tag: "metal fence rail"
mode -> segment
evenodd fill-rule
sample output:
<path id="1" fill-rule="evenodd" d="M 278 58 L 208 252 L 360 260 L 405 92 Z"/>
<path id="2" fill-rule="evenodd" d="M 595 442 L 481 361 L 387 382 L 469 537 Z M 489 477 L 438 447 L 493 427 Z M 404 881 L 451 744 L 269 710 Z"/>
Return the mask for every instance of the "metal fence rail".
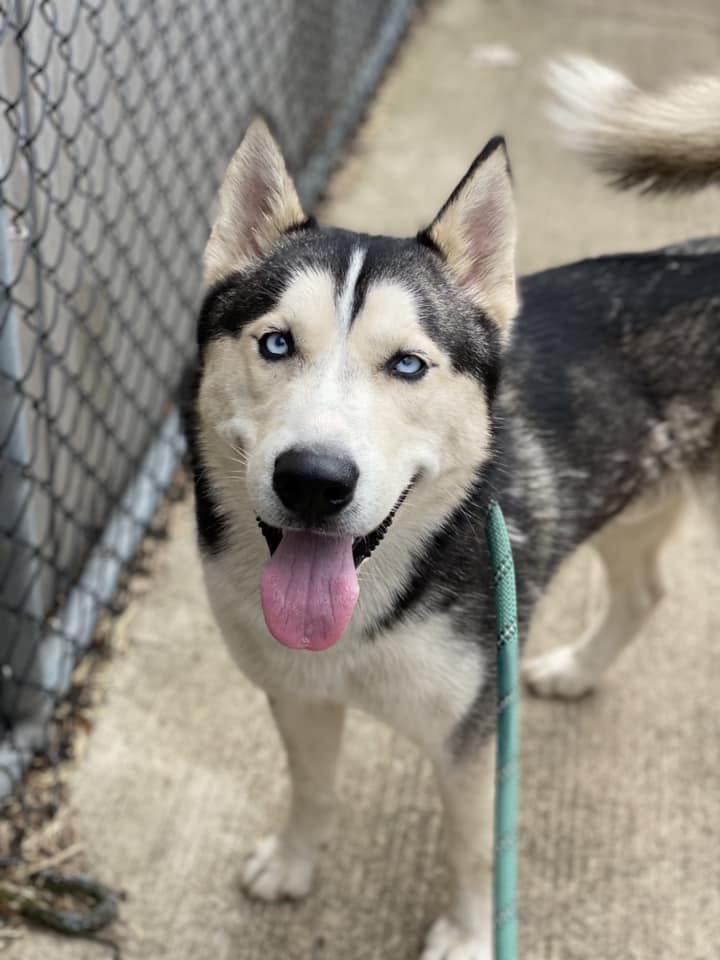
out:
<path id="1" fill-rule="evenodd" d="M 254 108 L 271 116 L 306 203 L 312 204 L 342 143 L 353 129 L 418 0 L 90 0 L 19 0 L 0 5 L 0 724 L 0 798 L 14 786 L 30 756 L 45 745 L 54 707 L 67 689 L 71 675 L 171 479 L 183 451 L 174 402 L 179 377 L 194 348 L 193 325 L 200 289 L 200 263 L 215 192 L 224 168 Z"/>

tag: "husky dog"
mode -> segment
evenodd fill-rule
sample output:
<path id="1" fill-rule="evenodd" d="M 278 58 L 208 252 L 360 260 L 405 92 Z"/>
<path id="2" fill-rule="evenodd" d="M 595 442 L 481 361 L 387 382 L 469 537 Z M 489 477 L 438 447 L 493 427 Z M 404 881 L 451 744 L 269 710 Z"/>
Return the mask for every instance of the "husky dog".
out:
<path id="1" fill-rule="evenodd" d="M 656 553 L 681 510 L 680 478 L 717 476 L 720 441 L 720 251 L 699 255 L 674 250 L 591 260 L 530 276 L 521 283 L 521 313 L 514 267 L 515 224 L 510 173 L 503 139 L 491 139 L 430 225 L 415 238 L 397 239 L 321 227 L 304 212 L 276 141 L 262 120 L 252 122 L 226 173 L 205 257 L 206 295 L 198 322 L 199 357 L 187 422 L 195 486 L 198 535 L 211 607 L 236 662 L 265 691 L 287 753 L 293 792 L 287 821 L 275 836 L 262 840 L 244 868 L 247 893 L 266 900 L 306 896 L 332 817 L 335 768 L 346 705 L 362 708 L 394 726 L 428 754 L 437 772 L 445 809 L 446 849 L 452 881 L 448 905 L 427 936 L 422 960 L 486 960 L 490 958 L 495 696 L 493 581 L 483 533 L 486 506 L 496 496 L 504 508 L 514 546 L 522 625 L 562 559 L 591 537 L 607 564 L 612 597 L 604 621 L 575 646 L 529 663 L 528 680 L 541 693 L 576 696 L 588 691 L 660 597 Z M 666 155 L 654 167 L 646 151 L 642 176 L 659 178 Z M 626 168 L 610 143 L 602 153 L 622 175 Z M 618 121 L 622 110 L 599 98 Z"/>

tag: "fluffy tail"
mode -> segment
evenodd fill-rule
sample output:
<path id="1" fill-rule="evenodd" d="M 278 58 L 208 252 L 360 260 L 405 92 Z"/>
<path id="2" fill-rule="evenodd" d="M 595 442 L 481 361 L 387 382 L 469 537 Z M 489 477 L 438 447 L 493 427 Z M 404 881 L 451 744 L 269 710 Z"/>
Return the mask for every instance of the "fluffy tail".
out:
<path id="1" fill-rule="evenodd" d="M 720 184 L 720 77 L 695 77 L 659 92 L 647 92 L 637 87 L 621 73 L 585 57 L 570 56 L 549 65 L 547 80 L 556 97 L 549 111 L 567 144 L 587 157 L 597 169 L 611 178 L 615 185 L 625 188 L 638 187 L 647 191 L 693 190 L 712 183 Z"/>

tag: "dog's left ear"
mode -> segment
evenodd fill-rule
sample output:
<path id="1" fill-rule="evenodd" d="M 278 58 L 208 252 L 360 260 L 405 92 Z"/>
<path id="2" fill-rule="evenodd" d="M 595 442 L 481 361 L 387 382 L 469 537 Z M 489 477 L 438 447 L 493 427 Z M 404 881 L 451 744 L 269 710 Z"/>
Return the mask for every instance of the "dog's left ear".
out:
<path id="1" fill-rule="evenodd" d="M 205 280 L 210 285 L 239 270 L 246 268 L 269 254 L 285 232 L 305 222 L 307 218 L 302 208 L 296 189 L 287 169 L 281 150 L 262 117 L 256 117 L 249 126 L 226 171 L 218 196 L 218 212 L 204 254 Z"/>
<path id="2" fill-rule="evenodd" d="M 430 226 L 420 234 L 420 239 L 438 249 L 444 257 L 457 282 L 476 305 L 497 325 L 502 336 L 506 338 L 518 309 L 518 301 L 515 268 L 516 224 L 510 169 L 504 139 L 498 136 L 489 142 L 470 168 Z"/>

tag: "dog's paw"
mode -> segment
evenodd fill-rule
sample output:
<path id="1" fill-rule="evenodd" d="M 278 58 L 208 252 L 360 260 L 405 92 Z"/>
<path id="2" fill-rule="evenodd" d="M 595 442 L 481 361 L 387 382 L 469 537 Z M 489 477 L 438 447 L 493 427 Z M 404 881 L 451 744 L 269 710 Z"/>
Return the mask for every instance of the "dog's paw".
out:
<path id="1" fill-rule="evenodd" d="M 307 856 L 302 856 L 288 852 L 283 847 L 281 839 L 276 836 L 269 836 L 260 841 L 254 852 L 249 856 L 242 873 L 242 886 L 247 896 L 265 901 L 276 901 L 284 899 L 301 899 L 310 892 L 313 882 L 315 863 Z"/>
<path id="2" fill-rule="evenodd" d="M 445 917 L 440 917 L 434 924 L 429 933 L 420 960 L 492 960 L 492 937 L 489 928 L 486 936 L 470 935 L 463 931 L 451 920 Z"/>
<path id="3" fill-rule="evenodd" d="M 571 646 L 563 646 L 543 655 L 527 659 L 522 666 L 523 677 L 530 690 L 535 694 L 542 697 L 553 697 L 567 699 L 576 699 L 586 695 L 594 689 L 598 677 L 581 663 L 577 650 Z"/>

